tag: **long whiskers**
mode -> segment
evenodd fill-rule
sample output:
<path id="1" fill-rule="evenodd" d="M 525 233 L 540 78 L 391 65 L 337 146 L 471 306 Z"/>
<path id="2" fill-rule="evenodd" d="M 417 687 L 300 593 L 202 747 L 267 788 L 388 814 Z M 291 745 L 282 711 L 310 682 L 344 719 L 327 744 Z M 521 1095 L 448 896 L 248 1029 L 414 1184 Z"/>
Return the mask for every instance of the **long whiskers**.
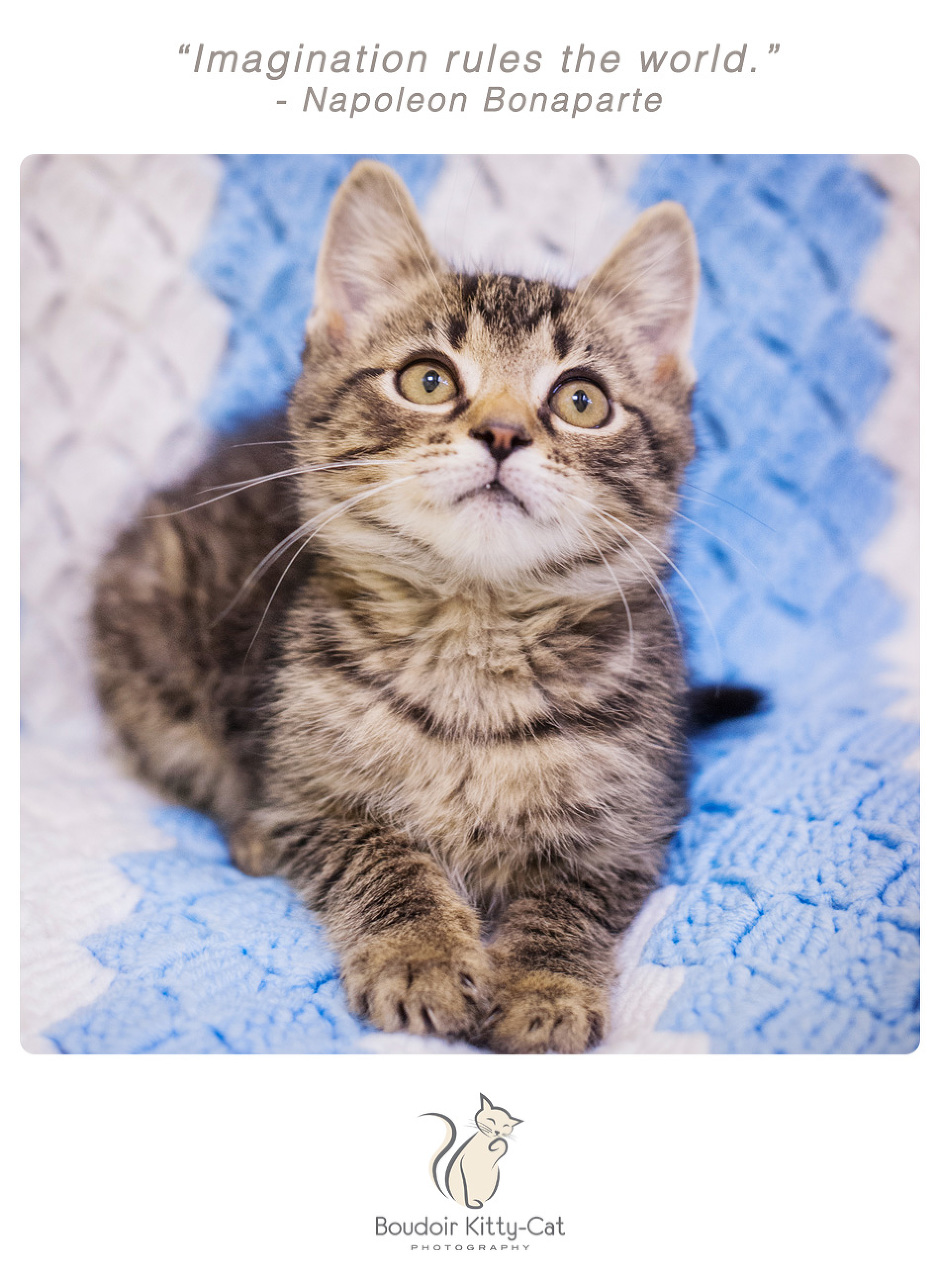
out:
<path id="1" fill-rule="evenodd" d="M 645 535 L 622 520 L 606 513 L 591 503 L 571 494 L 572 499 L 590 509 L 607 524 L 613 523 L 624 529 L 629 535 L 637 537 L 644 542 L 669 565 L 678 577 L 683 582 L 695 601 L 706 623 L 714 644 L 719 664 L 719 677 L 723 675 L 724 661 L 719 640 L 709 614 L 693 585 L 670 557 Z"/>
<path id="2" fill-rule="evenodd" d="M 293 441 L 289 439 L 275 440 L 266 439 L 264 440 L 256 440 L 246 441 L 228 445 L 232 448 L 238 448 L 264 446 L 289 446 Z"/>
<path id="3" fill-rule="evenodd" d="M 631 544 L 624 533 L 608 522 L 607 526 L 619 541 L 637 567 L 644 579 L 651 587 L 661 602 L 670 619 L 676 637 L 681 645 L 682 636 L 678 618 L 668 593 L 659 579 L 654 568 L 636 546 Z M 595 511 L 599 513 L 603 517 L 602 511 Z"/>
<path id="4" fill-rule="evenodd" d="M 676 511 L 676 516 L 709 535 L 722 545 L 745 561 L 769 584 L 769 579 L 759 566 L 746 554 L 741 550 L 710 529 L 680 511 Z"/>
<path id="5" fill-rule="evenodd" d="M 700 487 L 686 479 L 683 485 L 726 505 L 742 514 L 761 526 L 778 535 L 777 530 L 738 505 L 717 494 Z M 702 499 L 690 497 L 688 493 L 681 493 L 685 499 Z"/>
<path id="6" fill-rule="evenodd" d="M 379 465 L 408 464 L 406 459 L 382 459 L 342 461 L 312 466 L 299 466 L 247 480 L 217 485 L 201 490 L 200 494 L 208 492 L 219 492 L 220 494 L 179 510 L 167 511 L 146 516 L 148 518 L 164 518 L 183 514 L 271 481 L 278 479 L 342 468 L 360 468 Z"/>
<path id="7" fill-rule="evenodd" d="M 632 670 L 635 658 L 635 635 L 631 610 L 622 586 L 611 565 L 598 544 L 591 535 L 584 523 L 580 521 L 579 525 L 580 529 L 590 542 L 599 556 L 605 568 L 613 581 L 625 609 L 629 628 L 630 656 L 628 671 Z"/>
<path id="8" fill-rule="evenodd" d="M 409 480 L 418 475 L 411 475 L 385 483 L 373 485 L 364 492 L 355 495 L 331 507 L 326 511 L 307 520 L 270 550 L 251 572 L 226 608 L 220 615 L 215 623 L 224 618 L 247 590 L 251 588 L 265 571 L 267 567 L 291 547 L 296 541 L 310 532 L 312 537 L 334 517 L 338 516 L 367 497 Z"/>
<path id="9" fill-rule="evenodd" d="M 601 509 L 589 502 L 575 498 L 604 520 L 608 528 L 621 544 L 637 567 L 641 575 L 658 596 L 671 620 L 676 637 L 681 643 L 682 637 L 678 620 L 671 600 L 654 568 L 640 551 Z M 579 528 L 586 530 L 583 523 L 579 522 Z"/>
<path id="10" fill-rule="evenodd" d="M 410 464 L 409 460 L 405 458 L 392 459 L 388 458 L 375 458 L 366 460 L 351 460 L 329 463 L 313 466 L 300 466 L 256 479 L 227 484 L 222 484 L 204 489 L 203 492 L 219 491 L 226 489 L 234 491 L 241 490 L 263 483 L 271 479 L 344 468 L 364 468 L 375 466 Z"/>
<path id="11" fill-rule="evenodd" d="M 329 463 L 313 466 L 298 466 L 269 475 L 257 477 L 253 479 L 218 485 L 202 489 L 201 493 L 228 490 L 241 490 L 278 478 L 333 469 L 359 467 L 375 465 L 404 464 L 410 463 L 405 459 L 394 459 L 380 458 L 367 460 L 351 460 Z"/>
<path id="12" fill-rule="evenodd" d="M 251 573 L 215 623 L 224 618 L 264 572 L 267 566 L 309 532 L 293 555 L 278 580 L 265 607 L 258 625 L 246 651 L 246 660 L 257 638 L 280 587 L 297 558 L 326 526 L 347 511 L 365 500 L 391 488 L 416 479 L 418 474 L 411 474 L 379 485 L 374 485 L 365 491 L 332 507 L 323 514 L 314 517 L 303 524 L 271 551 Z"/>

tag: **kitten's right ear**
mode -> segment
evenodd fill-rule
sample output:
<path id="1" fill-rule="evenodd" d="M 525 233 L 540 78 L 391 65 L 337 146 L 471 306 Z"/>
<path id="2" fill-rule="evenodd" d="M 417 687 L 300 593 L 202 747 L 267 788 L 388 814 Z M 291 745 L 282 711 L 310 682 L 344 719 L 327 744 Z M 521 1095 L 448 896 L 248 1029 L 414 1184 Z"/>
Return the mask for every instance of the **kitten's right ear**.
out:
<path id="1" fill-rule="evenodd" d="M 307 324 L 308 336 L 317 331 L 325 332 L 334 346 L 341 347 L 346 339 L 388 306 L 389 299 L 408 285 L 432 278 L 441 265 L 424 233 L 414 203 L 402 181 L 388 166 L 372 161 L 358 162 L 335 195 L 318 259 L 313 310 Z"/>
<path id="2" fill-rule="evenodd" d="M 638 339 L 661 375 L 686 364 L 691 341 L 700 272 L 694 229 L 684 209 L 678 204 L 667 200 L 646 210 L 598 270 L 579 284 L 579 291 L 600 301 L 603 313 L 622 325 L 632 347 Z"/>

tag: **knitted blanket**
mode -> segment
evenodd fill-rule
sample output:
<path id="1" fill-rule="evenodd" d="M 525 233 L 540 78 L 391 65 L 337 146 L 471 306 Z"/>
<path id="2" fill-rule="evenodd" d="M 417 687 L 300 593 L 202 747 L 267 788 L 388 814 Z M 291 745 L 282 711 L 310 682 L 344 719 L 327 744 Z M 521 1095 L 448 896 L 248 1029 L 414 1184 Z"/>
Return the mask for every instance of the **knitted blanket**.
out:
<path id="1" fill-rule="evenodd" d="M 699 237 L 704 279 L 693 355 L 700 375 L 694 411 L 699 446 L 680 514 L 673 598 L 684 625 L 693 679 L 748 683 L 769 693 L 765 711 L 701 735 L 694 743 L 691 811 L 670 851 L 664 882 L 622 944 L 608 1051 L 909 1052 L 918 1044 L 917 774 L 909 767 L 917 730 L 897 702 L 913 675 L 888 680 L 884 641 L 913 622 L 902 570 L 911 553 L 892 513 L 915 479 L 871 455 L 872 441 L 900 461 L 913 445 L 906 351 L 914 319 L 897 304 L 917 282 L 910 216 L 917 192 L 903 164 L 881 174 L 836 157 L 500 158 L 484 160 L 390 157 L 423 208 L 432 238 L 451 259 L 571 278 L 596 264 L 639 208 L 668 197 L 686 205 Z M 24 1040 L 30 1048 L 77 1052 L 469 1051 L 470 1047 L 369 1030 L 350 1014 L 323 929 L 284 882 L 240 875 L 212 821 L 162 802 L 123 775 L 106 742 L 88 682 L 83 618 L 94 560 L 146 488 L 183 471 L 210 439 L 246 416 L 281 406 L 296 374 L 317 249 L 330 199 L 355 157 L 262 157 L 192 160 L 34 160 L 24 171 Z M 901 225 L 909 244 L 877 266 Z"/>

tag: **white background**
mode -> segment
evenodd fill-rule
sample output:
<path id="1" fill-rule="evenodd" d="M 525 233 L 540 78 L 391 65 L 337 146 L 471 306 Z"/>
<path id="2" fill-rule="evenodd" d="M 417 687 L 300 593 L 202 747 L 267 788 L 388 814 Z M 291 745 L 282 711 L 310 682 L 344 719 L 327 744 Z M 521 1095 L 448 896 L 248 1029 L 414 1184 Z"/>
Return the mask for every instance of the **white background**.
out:
<path id="1" fill-rule="evenodd" d="M 9 1269 L 18 1272 L 318 1271 L 330 1264 L 377 1263 L 385 1272 L 499 1267 L 565 1273 L 592 1263 L 623 1271 L 879 1272 L 918 1264 L 919 1221 L 936 1207 L 922 1167 L 935 1164 L 934 1048 L 929 1019 L 920 1049 L 912 1056 L 863 1058 L 596 1057 L 592 1058 L 358 1057 L 65 1059 L 24 1054 L 16 1040 L 16 887 L 12 846 L 8 866 L 3 1055 L 13 1181 L 19 1186 L 5 1238 L 16 1248 Z M 778 7 L 728 3 L 609 6 L 585 0 L 565 16 L 501 3 L 380 5 L 247 4 L 170 0 L 143 7 L 93 0 L 85 4 L 31 4 L 5 32 L 3 210 L 7 259 L 3 386 L 11 422 L 16 419 L 16 219 L 20 160 L 36 151 L 460 151 L 545 152 L 775 151 L 910 152 L 921 161 L 925 226 L 936 226 L 935 56 L 924 6 L 905 0 L 873 9 L 799 0 Z M 299 112 L 299 77 L 195 76 L 177 46 L 201 41 L 220 48 L 386 48 L 542 50 L 547 68 L 566 44 L 622 52 L 618 86 L 659 90 L 665 102 L 656 114 L 569 117 L 498 114 L 335 117 Z M 563 1216 L 569 1236 L 533 1243 L 528 1254 L 408 1254 L 405 1242 L 373 1239 L 373 1217 L 456 1216 L 425 1178 L 438 1131 L 415 1116 L 432 1108 L 467 1123 L 479 1090 L 523 1119 L 490 1214 Z M 644 77 L 633 71 L 640 47 L 703 49 L 718 41 L 726 50 L 746 42 L 756 73 Z M 487 81 L 528 89 L 605 88 L 605 76 L 564 77 L 467 76 L 472 102 Z M 925 350 L 934 349 L 936 252 L 930 233 L 924 246 Z M 936 390 L 927 360 L 924 417 L 936 416 Z M 12 547 L 16 496 L 11 483 L 4 505 Z M 11 586 L 4 633 L 16 632 Z M 10 697 L 9 768 L 15 750 Z"/>

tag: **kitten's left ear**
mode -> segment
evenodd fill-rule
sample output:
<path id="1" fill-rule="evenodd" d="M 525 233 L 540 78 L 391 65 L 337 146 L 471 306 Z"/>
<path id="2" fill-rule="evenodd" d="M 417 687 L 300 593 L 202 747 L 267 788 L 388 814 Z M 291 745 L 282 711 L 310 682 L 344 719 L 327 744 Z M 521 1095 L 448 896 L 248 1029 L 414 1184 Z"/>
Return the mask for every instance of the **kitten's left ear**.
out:
<path id="1" fill-rule="evenodd" d="M 406 291 L 409 286 L 427 281 L 442 267 L 426 237 L 412 198 L 400 178 L 386 165 L 372 161 L 361 161 L 355 166 L 334 197 L 318 259 L 315 284 L 314 307 L 307 324 L 308 335 L 324 330 L 337 348 L 360 327 L 371 322 L 388 307 L 389 301 Z"/>
<path id="2" fill-rule="evenodd" d="M 658 376 L 685 363 L 691 342 L 700 271 L 694 229 L 684 209 L 676 202 L 663 202 L 645 211 L 598 270 L 579 284 L 578 291 L 599 300 L 604 314 L 620 321 L 631 347 L 638 341 L 646 347 Z"/>

